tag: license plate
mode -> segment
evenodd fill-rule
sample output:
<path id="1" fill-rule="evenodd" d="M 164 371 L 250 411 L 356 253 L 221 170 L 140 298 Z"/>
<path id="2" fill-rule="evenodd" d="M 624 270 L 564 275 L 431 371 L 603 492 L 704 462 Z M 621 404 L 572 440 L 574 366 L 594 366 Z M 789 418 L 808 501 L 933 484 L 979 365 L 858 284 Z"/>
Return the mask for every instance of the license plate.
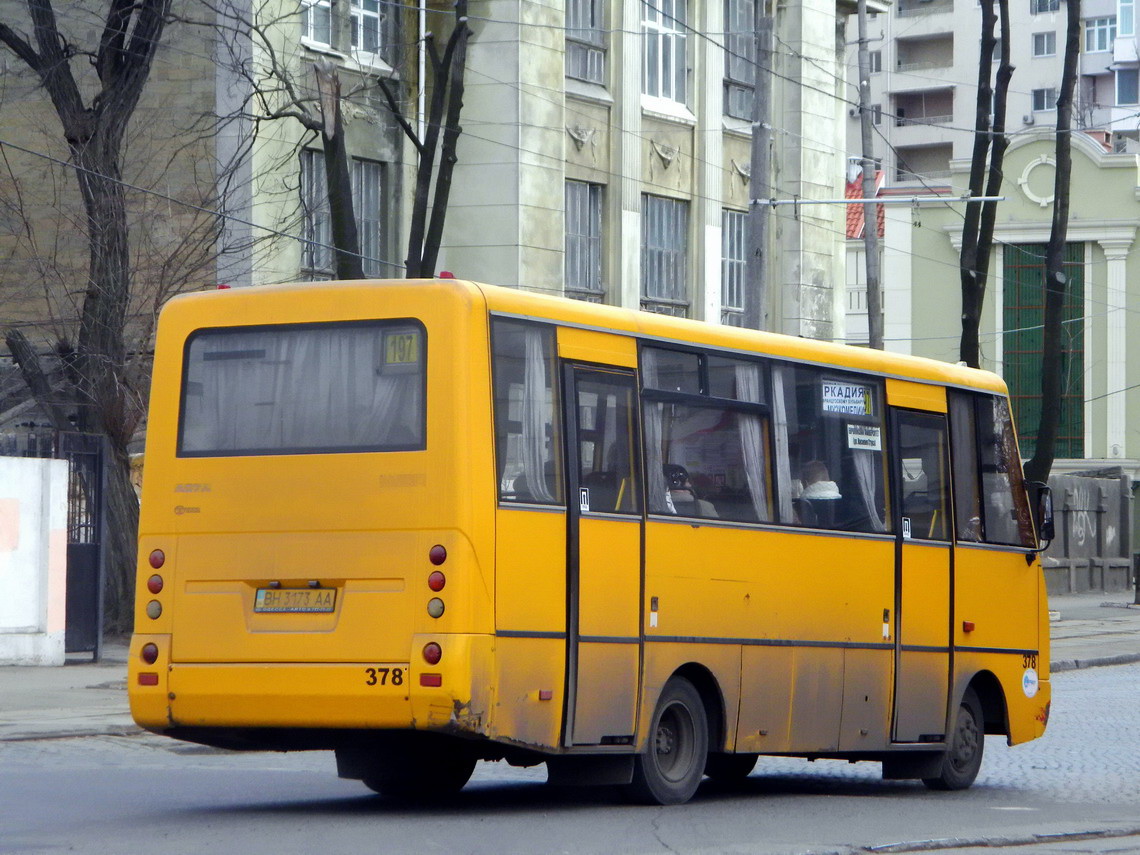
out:
<path id="1" fill-rule="evenodd" d="M 332 613 L 335 607 L 336 590 L 332 588 L 311 589 L 307 588 L 261 588 L 256 591 L 254 611 L 261 613 Z"/>

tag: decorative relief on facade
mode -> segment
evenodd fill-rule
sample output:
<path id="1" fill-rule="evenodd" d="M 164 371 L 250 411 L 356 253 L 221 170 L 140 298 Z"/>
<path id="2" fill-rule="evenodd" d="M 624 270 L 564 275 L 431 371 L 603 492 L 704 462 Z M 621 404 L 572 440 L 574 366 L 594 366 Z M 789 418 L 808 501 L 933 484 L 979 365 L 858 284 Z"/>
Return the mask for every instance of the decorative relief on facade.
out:
<path id="1" fill-rule="evenodd" d="M 730 160 L 732 171 L 740 180 L 742 185 L 746 186 L 750 183 L 751 173 L 751 162 L 746 162 L 742 163 L 734 159 Z"/>
<path id="2" fill-rule="evenodd" d="M 679 147 L 672 145 L 659 143 L 650 139 L 651 147 L 661 162 L 663 168 L 668 170 L 676 158 L 679 152 Z"/>
<path id="3" fill-rule="evenodd" d="M 598 128 L 579 126 L 570 127 L 568 126 L 566 130 L 574 144 L 577 151 L 581 151 L 586 145 L 594 146 L 596 137 L 598 132 Z"/>
<path id="4" fill-rule="evenodd" d="M 1054 197 L 1052 190 L 1056 165 L 1055 159 L 1051 156 L 1043 154 L 1027 163 L 1018 181 L 1021 192 L 1026 198 L 1044 208 L 1052 204 Z M 1038 177 L 1036 184 L 1040 190 L 1043 184 L 1049 188 L 1048 195 L 1043 195 L 1033 190 L 1030 183 L 1030 176 L 1036 168 L 1041 166 L 1052 167 L 1047 179 L 1044 175 Z"/>

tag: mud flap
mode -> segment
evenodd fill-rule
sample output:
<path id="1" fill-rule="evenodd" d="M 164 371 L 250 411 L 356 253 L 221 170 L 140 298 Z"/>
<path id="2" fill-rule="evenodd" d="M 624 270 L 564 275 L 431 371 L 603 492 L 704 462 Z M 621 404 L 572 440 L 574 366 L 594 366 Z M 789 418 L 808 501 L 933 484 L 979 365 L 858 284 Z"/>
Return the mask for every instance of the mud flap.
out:
<path id="1" fill-rule="evenodd" d="M 901 753 L 882 759 L 882 779 L 887 780 L 922 779 L 937 777 L 940 773 L 945 752 L 941 751 L 935 752 L 926 751 L 916 752 L 899 752 Z"/>
<path id="2" fill-rule="evenodd" d="M 554 785 L 563 786 L 625 785 L 632 782 L 634 763 L 634 754 L 607 756 L 572 756 L 554 757 L 547 760 L 548 774 L 548 782 Z"/>

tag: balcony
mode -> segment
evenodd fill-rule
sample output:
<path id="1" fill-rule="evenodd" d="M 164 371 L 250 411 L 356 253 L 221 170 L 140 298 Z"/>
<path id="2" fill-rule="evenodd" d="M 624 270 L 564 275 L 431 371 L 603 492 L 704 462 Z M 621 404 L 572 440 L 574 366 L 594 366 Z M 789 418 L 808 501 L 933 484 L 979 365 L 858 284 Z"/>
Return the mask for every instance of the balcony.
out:
<path id="1" fill-rule="evenodd" d="M 942 13 L 952 13 L 954 8 L 954 0 L 902 0 L 896 10 L 896 16 L 901 17 L 914 17 Z"/>

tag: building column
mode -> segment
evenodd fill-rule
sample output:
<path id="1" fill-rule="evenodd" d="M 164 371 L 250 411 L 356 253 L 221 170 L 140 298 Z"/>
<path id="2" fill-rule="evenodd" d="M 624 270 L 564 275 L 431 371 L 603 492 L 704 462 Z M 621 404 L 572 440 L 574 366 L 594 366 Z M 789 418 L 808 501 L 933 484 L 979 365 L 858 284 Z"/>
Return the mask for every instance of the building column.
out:
<path id="1" fill-rule="evenodd" d="M 1106 259 L 1106 396 L 1106 458 L 1120 459 L 1128 457 L 1126 445 L 1126 396 L 1124 392 L 1127 381 L 1127 292 L 1126 288 L 1127 256 L 1132 244 L 1132 240 L 1099 240 Z M 1086 294 L 1090 288 L 1086 280 Z"/>
<path id="2" fill-rule="evenodd" d="M 613 25 L 614 61 L 612 74 L 616 78 L 618 99 L 615 105 L 617 130 L 614 161 L 621 172 L 614 182 L 618 198 L 614 207 L 619 217 L 614 233 L 620 258 L 618 304 L 626 308 L 640 308 L 641 200 L 642 181 L 641 98 L 641 0 L 623 0 L 614 7 L 621 20 Z"/>
<path id="3" fill-rule="evenodd" d="M 693 303 L 693 317 L 713 323 L 720 323 L 721 309 L 722 197 L 724 190 L 723 147 L 723 82 L 724 52 L 719 40 L 701 39 L 703 55 L 697 80 L 701 89 L 696 100 L 698 107 L 697 122 L 694 139 L 694 162 L 700 166 L 696 176 L 696 195 L 695 202 L 698 274 Z M 723 2 L 704 3 L 701 31 L 711 33 L 725 32 Z"/>

